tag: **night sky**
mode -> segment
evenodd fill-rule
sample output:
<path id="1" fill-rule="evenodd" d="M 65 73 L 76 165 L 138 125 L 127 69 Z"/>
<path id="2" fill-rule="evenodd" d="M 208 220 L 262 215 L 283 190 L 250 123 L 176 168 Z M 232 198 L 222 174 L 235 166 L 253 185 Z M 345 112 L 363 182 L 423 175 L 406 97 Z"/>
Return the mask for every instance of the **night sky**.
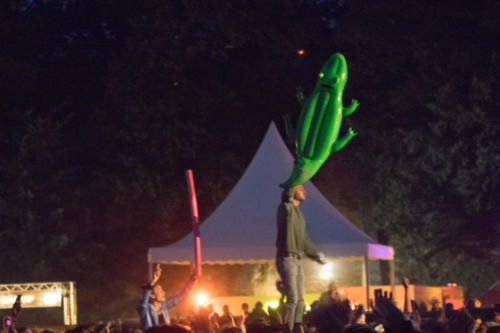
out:
<path id="1" fill-rule="evenodd" d="M 285 138 L 284 115 L 296 123 L 301 109 L 296 92 L 312 93 L 321 64 L 337 51 L 346 57 L 350 75 L 343 96 L 346 106 L 352 98 L 361 102 L 357 111 L 343 122 L 341 136 L 351 127 L 359 134 L 341 151 L 331 156 L 312 181 L 348 219 L 380 242 L 395 247 L 397 274 L 420 284 L 441 285 L 451 281 L 464 286 L 467 295 L 478 296 L 499 277 L 500 119 L 498 41 L 498 0 L 396 1 L 328 1 L 210 0 L 206 1 L 60 0 L 29 1 L 9 0 L 0 4 L 0 250 L 3 266 L 0 283 L 72 280 L 78 282 L 81 318 L 112 317 L 135 308 L 137 286 L 145 280 L 147 247 L 166 245 L 189 233 L 190 223 L 184 169 L 194 170 L 202 221 L 211 213 L 230 191 L 252 158 L 270 122 L 274 121 Z M 106 301 L 98 296 L 105 292 L 110 296 Z"/>

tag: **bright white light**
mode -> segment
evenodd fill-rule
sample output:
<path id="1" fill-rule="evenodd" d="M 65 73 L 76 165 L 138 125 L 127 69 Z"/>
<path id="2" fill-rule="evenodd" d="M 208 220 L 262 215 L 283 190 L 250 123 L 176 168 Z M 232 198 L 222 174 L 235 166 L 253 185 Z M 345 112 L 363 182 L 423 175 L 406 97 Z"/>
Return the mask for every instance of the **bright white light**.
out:
<path id="1" fill-rule="evenodd" d="M 6 305 L 13 305 L 16 300 L 17 296 L 2 296 L 0 299 L 1 304 Z"/>
<path id="2" fill-rule="evenodd" d="M 276 301 L 270 301 L 265 304 L 264 308 L 265 308 L 267 311 L 268 307 L 275 309 L 279 306 L 279 301 L 275 300 Z"/>
<path id="3" fill-rule="evenodd" d="M 307 312 L 311 311 L 311 306 L 307 304 L 306 303 L 305 310 Z"/>
<path id="4" fill-rule="evenodd" d="M 319 277 L 323 280 L 331 280 L 333 277 L 333 263 L 332 265 L 331 261 L 320 267 Z"/>
<path id="5" fill-rule="evenodd" d="M 32 303 L 35 298 L 35 296 L 30 294 L 25 294 L 27 295 L 22 295 L 21 300 L 21 304 L 27 304 L 25 303 L 29 304 Z"/>
<path id="6" fill-rule="evenodd" d="M 52 292 L 46 292 L 48 293 L 44 293 L 43 296 L 42 301 L 44 305 L 55 305 L 59 302 L 61 298 L 61 294 L 60 293 Z"/>
<path id="7" fill-rule="evenodd" d="M 200 293 L 196 295 L 195 300 L 196 304 L 200 305 L 198 306 L 202 306 L 206 305 L 207 300 L 207 296 L 205 294 L 201 293 Z"/>

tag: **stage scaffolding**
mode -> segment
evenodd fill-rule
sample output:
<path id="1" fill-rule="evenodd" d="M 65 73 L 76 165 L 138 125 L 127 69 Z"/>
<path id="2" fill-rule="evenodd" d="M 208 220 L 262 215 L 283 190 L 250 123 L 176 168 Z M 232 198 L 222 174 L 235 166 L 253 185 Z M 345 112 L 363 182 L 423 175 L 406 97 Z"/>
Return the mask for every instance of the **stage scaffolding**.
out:
<path id="1" fill-rule="evenodd" d="M 59 307 L 62 311 L 62 320 L 65 325 L 77 325 L 77 310 L 75 281 L 67 281 L 65 282 L 48 282 L 28 283 L 6 284 L 0 284 L 0 309 L 8 309 L 12 307 L 16 299 L 17 295 L 21 295 L 21 304 L 22 308 L 40 308 Z"/>

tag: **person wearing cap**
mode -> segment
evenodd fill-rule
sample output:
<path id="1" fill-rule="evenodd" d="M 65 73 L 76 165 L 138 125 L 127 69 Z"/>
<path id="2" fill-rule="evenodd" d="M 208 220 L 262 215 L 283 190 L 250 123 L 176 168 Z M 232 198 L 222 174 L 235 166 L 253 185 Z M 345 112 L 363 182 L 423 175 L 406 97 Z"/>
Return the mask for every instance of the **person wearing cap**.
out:
<path id="1" fill-rule="evenodd" d="M 282 194 L 282 202 L 278 208 L 277 217 L 277 237 L 276 244 L 277 248 L 276 263 L 276 268 L 285 287 L 286 301 L 285 305 L 286 311 L 284 318 L 284 322 L 292 333 L 294 326 L 300 327 L 302 322 L 304 310 L 303 287 L 303 269 L 301 259 L 307 257 L 322 264 L 326 264 L 326 259 L 322 253 L 317 250 L 306 232 L 306 224 L 304 216 L 299 207 L 302 201 L 306 200 L 306 192 L 302 184 L 289 189 L 285 189 Z"/>

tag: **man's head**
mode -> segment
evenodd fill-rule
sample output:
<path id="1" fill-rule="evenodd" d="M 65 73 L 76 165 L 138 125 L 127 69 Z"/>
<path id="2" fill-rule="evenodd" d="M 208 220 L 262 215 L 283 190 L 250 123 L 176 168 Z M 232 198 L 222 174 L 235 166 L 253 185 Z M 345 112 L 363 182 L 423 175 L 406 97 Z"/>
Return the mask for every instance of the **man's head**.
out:
<path id="1" fill-rule="evenodd" d="M 166 294 L 164 290 L 161 285 L 157 284 L 152 289 L 152 293 L 150 298 L 152 301 L 159 302 L 165 302 L 166 300 Z"/>
<path id="2" fill-rule="evenodd" d="M 285 189 L 282 194 L 282 201 L 285 202 L 292 202 L 296 201 L 298 203 L 306 199 L 306 191 L 303 185 L 299 185 L 292 187 L 289 189 Z"/>
<path id="3" fill-rule="evenodd" d="M 302 201 L 306 199 L 306 191 L 302 184 L 294 187 L 294 199 L 298 201 Z"/>

